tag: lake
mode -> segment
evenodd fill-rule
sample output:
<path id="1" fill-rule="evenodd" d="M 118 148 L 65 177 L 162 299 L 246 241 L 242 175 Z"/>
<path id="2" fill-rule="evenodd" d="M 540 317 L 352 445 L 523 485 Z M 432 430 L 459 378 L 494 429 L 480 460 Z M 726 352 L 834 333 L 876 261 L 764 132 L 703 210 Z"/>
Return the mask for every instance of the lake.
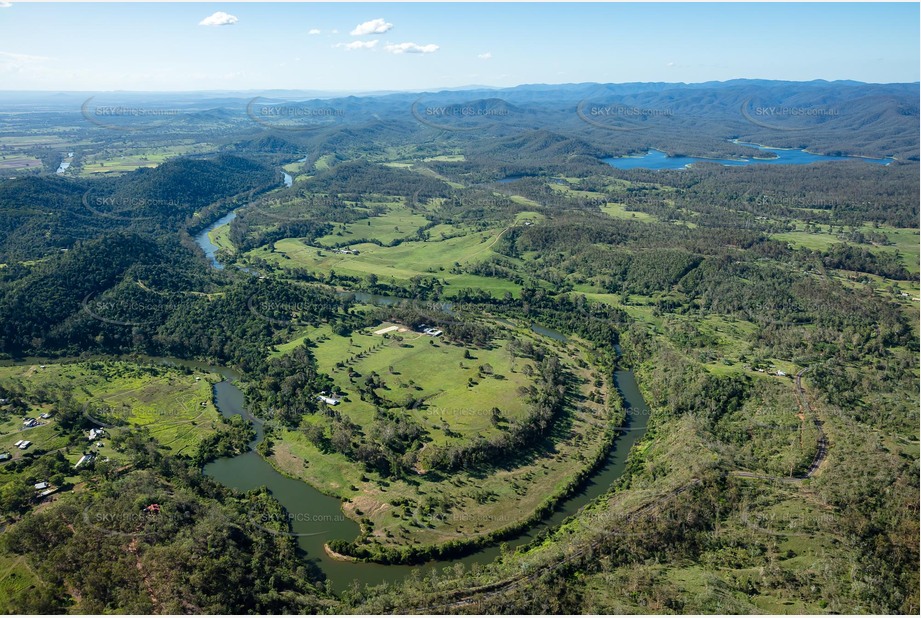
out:
<path id="1" fill-rule="evenodd" d="M 797 165 L 828 161 L 847 161 L 860 160 L 875 164 L 888 165 L 893 159 L 876 159 L 848 156 L 823 155 L 810 153 L 805 150 L 775 148 L 743 142 L 736 141 L 737 144 L 776 154 L 777 158 L 725 159 L 717 159 L 693 157 L 668 157 L 665 152 L 653 149 L 649 150 L 646 155 L 640 156 L 616 157 L 603 159 L 604 162 L 618 169 L 626 170 L 637 169 L 666 170 L 686 169 L 689 165 L 701 162 L 718 163 L 725 166 L 745 166 L 754 164 Z"/>

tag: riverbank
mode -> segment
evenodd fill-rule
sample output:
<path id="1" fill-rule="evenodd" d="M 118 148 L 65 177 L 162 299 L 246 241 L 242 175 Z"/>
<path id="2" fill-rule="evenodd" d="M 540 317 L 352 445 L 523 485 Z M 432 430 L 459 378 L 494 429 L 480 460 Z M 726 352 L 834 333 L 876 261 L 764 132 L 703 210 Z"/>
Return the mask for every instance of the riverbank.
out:
<path id="1" fill-rule="evenodd" d="M 336 552 L 331 549 L 328 543 L 324 543 L 323 548 L 325 552 L 330 558 L 343 562 L 353 562 L 351 563 L 359 562 L 359 560 L 350 556 L 344 555 Z"/>
<path id="2" fill-rule="evenodd" d="M 557 491 L 545 498 L 529 515 L 506 526 L 476 537 L 413 547 L 409 549 L 382 548 L 372 555 L 365 547 L 355 547 L 353 543 L 332 540 L 331 552 L 350 561 L 367 562 L 386 565 L 396 564 L 417 565 L 433 560 L 443 561 L 458 558 L 509 541 L 512 547 L 524 546 L 537 538 L 542 531 L 551 529 L 563 520 L 556 521 L 559 515 L 572 516 L 584 506 L 609 489 L 611 482 L 605 482 L 603 491 L 596 494 L 586 490 L 593 479 L 597 481 L 603 469 L 617 466 L 624 462 L 633 446 L 645 433 L 645 424 L 639 427 L 632 427 L 626 410 L 636 405 L 636 401 L 628 402 L 615 377 L 611 390 L 611 414 L 600 445 L 591 458 L 588 464 L 558 487 Z M 584 498 L 576 503 L 579 497 Z"/>

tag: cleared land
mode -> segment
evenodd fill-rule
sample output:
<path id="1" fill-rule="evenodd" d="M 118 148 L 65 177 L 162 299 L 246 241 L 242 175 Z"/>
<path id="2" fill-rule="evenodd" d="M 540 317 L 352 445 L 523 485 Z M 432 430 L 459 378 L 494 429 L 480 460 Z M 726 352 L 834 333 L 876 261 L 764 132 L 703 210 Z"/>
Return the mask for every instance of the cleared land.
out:
<path id="1" fill-rule="evenodd" d="M 9 387 L 17 386 L 29 393 L 70 391 L 78 404 L 97 408 L 110 408 L 112 413 L 132 425 L 146 427 L 157 442 L 175 453 L 191 453 L 203 437 L 213 432 L 220 415 L 212 403 L 212 384 L 220 380 L 220 376 L 200 372 L 190 375 L 171 368 L 140 366 L 124 361 L 93 362 L 20 366 L 0 367 L 0 384 Z M 28 437 L 38 449 L 51 450 L 66 447 L 67 439 L 58 433 L 53 417 L 42 426 L 23 430 L 21 415 L 13 415 L 7 410 L 6 418 L 0 426 L 1 448 L 10 448 L 15 441 Z M 36 417 L 45 412 L 55 413 L 52 404 L 33 404 L 24 415 Z M 80 456 L 79 450 L 67 455 L 75 462 Z M 106 446 L 99 454 L 116 455 Z"/>
<path id="2" fill-rule="evenodd" d="M 334 272 L 363 278 L 373 273 L 382 281 L 392 280 L 405 282 L 416 276 L 435 276 L 447 283 L 446 294 L 452 296 L 452 290 L 467 287 L 478 287 L 500 297 L 505 292 L 517 293 L 521 287 L 510 281 L 469 274 L 454 274 L 449 272 L 455 263 L 482 261 L 496 254 L 491 248 L 504 231 L 503 229 L 438 240 L 404 242 L 394 247 L 384 247 L 370 243 L 362 243 L 349 246 L 359 254 L 341 254 L 325 248 L 306 244 L 299 239 L 284 239 L 274 243 L 274 251 L 267 247 L 256 249 L 247 254 L 284 268 L 304 268 L 323 273 Z"/>
<path id="3" fill-rule="evenodd" d="M 546 438 L 511 461 L 471 472 L 439 473 L 417 467 L 417 474 L 401 480 L 386 479 L 337 453 L 323 453 L 299 431 L 282 431 L 270 460 L 282 472 L 310 483 L 320 490 L 345 500 L 344 509 L 352 518 L 370 520 L 369 534 L 361 543 L 395 546 L 438 544 L 493 532 L 524 520 L 585 468 L 602 446 L 605 426 L 610 422 L 604 402 L 608 386 L 595 386 L 598 375 L 588 367 L 580 366 L 586 352 L 576 339 L 564 344 L 539 336 L 522 326 L 503 326 L 504 332 L 489 349 L 466 347 L 417 333 L 393 331 L 377 335 L 373 332 L 399 324 L 383 323 L 352 334 L 351 338 L 336 336 L 323 327 L 310 332 L 320 369 L 332 375 L 343 401 L 332 409 L 370 432 L 376 408 L 358 397 L 349 371 L 365 376 L 376 373 L 384 384 L 376 393 L 390 401 L 417 402 L 412 408 L 402 407 L 390 411 L 424 428 L 426 435 L 423 449 L 452 444 L 468 444 L 476 438 L 494 436 L 528 411 L 518 388 L 533 383 L 534 361 L 510 355 L 505 344 L 511 335 L 538 343 L 558 356 L 572 377 L 567 406 Z M 304 423 L 323 423 L 322 417 L 306 417 Z M 492 408 L 500 409 L 500 421 L 493 421 Z"/>

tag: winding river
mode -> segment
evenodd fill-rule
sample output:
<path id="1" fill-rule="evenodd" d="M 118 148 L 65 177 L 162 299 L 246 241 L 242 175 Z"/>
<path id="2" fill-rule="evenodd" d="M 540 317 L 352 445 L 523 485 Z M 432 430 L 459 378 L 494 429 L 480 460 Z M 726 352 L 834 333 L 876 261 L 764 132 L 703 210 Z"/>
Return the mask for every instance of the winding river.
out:
<path id="1" fill-rule="evenodd" d="M 391 565 L 339 561 L 328 557 L 323 548 L 324 543 L 337 538 L 350 540 L 359 535 L 359 525 L 344 516 L 339 500 L 323 494 L 304 482 L 282 475 L 253 449 L 264 437 L 259 420 L 252 417 L 245 407 L 243 394 L 232 382 L 240 377 L 231 370 L 217 367 L 208 368 L 223 374 L 224 380 L 214 386 L 215 404 L 225 417 L 240 415 L 254 422 L 257 434 L 248 452 L 235 457 L 219 459 L 206 465 L 203 472 L 225 485 L 245 492 L 265 485 L 288 512 L 292 535 L 310 563 L 325 574 L 335 590 L 341 591 L 357 580 L 361 584 L 376 584 L 404 577 L 416 570 L 438 568 L 459 562 L 468 566 L 476 562 L 489 563 L 501 553 L 501 543 L 488 546 L 457 560 L 432 561 L 421 566 Z M 511 548 L 526 544 L 543 531 L 557 526 L 592 500 L 605 493 L 615 480 L 623 473 L 629 451 L 645 432 L 644 418 L 630 420 L 603 462 L 586 482 L 568 498 L 561 502 L 553 512 L 526 532 L 504 541 Z M 628 406 L 635 409 L 645 409 L 645 404 L 631 372 L 619 371 L 615 375 L 617 387 Z"/>
<path id="2" fill-rule="evenodd" d="M 488 563 L 501 554 L 503 544 L 511 548 L 527 544 L 543 531 L 557 526 L 595 498 L 605 493 L 624 471 L 630 449 L 645 434 L 645 419 L 631 418 L 604 460 L 578 490 L 559 503 L 554 511 L 525 532 L 499 543 L 476 550 L 461 559 L 434 561 L 418 566 L 394 565 L 339 561 L 328 556 L 322 546 L 332 539 L 354 539 L 360 532 L 358 524 L 344 516 L 339 500 L 323 494 L 305 482 L 282 475 L 255 451 L 255 446 L 263 439 L 262 425 L 246 409 L 243 394 L 233 383 L 241 377 L 227 368 L 209 367 L 225 378 L 214 387 L 215 405 L 225 417 L 240 415 L 254 422 L 258 434 L 247 452 L 235 457 L 219 459 L 205 466 L 204 473 L 225 485 L 245 492 L 265 485 L 288 512 L 291 531 L 306 560 L 325 575 L 335 591 L 345 590 L 353 581 L 371 585 L 402 578 L 419 569 L 431 569 L 456 564 Z M 615 384 L 629 409 L 647 409 L 631 372 L 619 371 L 615 375 Z M 230 213 L 197 235 L 195 239 L 216 269 L 224 267 L 216 258 L 217 248 L 208 237 L 209 232 L 229 222 L 237 215 Z M 345 292 L 360 301 L 387 304 L 401 300 L 360 292 Z M 533 323 L 533 331 L 560 341 L 568 340 L 564 334 Z"/>

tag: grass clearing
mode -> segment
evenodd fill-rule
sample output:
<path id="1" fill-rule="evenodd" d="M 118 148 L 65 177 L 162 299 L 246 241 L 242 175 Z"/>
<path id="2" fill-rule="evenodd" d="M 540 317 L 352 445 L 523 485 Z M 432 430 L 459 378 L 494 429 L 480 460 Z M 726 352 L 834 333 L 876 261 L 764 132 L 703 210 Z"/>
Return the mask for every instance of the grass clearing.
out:
<path id="1" fill-rule="evenodd" d="M 489 533 L 527 518 L 547 497 L 556 494 L 587 462 L 600 446 L 607 420 L 606 407 L 587 398 L 594 387 L 594 371 L 579 364 L 584 344 L 574 338 L 565 344 L 537 335 L 524 325 L 496 323 L 503 332 L 489 349 L 465 347 L 409 331 L 400 332 L 401 324 L 385 322 L 345 337 L 335 336 L 327 328 L 315 330 L 315 353 L 320 370 L 330 373 L 343 397 L 335 412 L 346 416 L 368 433 L 374 420 L 374 405 L 360 400 L 354 383 L 376 372 L 383 384 L 376 392 L 390 401 L 424 400 L 421 406 L 393 408 L 391 414 L 403 415 L 426 430 L 426 448 L 450 443 L 467 444 L 478 436 L 491 436 L 527 411 L 516 389 L 531 382 L 524 369 L 534 361 L 509 355 L 504 345 L 510 335 L 539 342 L 558 356 L 572 375 L 572 405 L 567 407 L 542 445 L 512 461 L 475 472 L 458 471 L 448 475 L 420 470 L 409 478 L 386 479 L 337 453 L 321 453 L 300 431 L 283 431 L 269 460 L 281 471 L 345 500 L 344 511 L 357 520 L 366 518 L 374 524 L 369 536 L 360 542 L 398 547 L 408 544 L 437 544 Z M 305 423 L 325 423 L 321 414 L 304 418 Z M 494 406 L 501 410 L 501 417 L 494 424 L 491 411 Z M 465 349 L 475 358 L 465 359 Z M 488 363 L 492 371 L 479 369 Z M 382 334 L 373 333 L 398 326 Z"/>
<path id="2" fill-rule="evenodd" d="M 435 276 L 447 284 L 446 295 L 452 295 L 452 290 L 467 287 L 479 287 L 497 296 L 507 291 L 516 295 L 521 287 L 510 281 L 475 275 L 450 273 L 455 262 L 461 263 L 484 260 L 496 254 L 491 249 L 504 230 L 491 230 L 483 233 L 472 233 L 442 240 L 408 241 L 394 247 L 382 247 L 368 242 L 350 246 L 359 253 L 348 255 L 336 253 L 322 247 L 308 245 L 297 239 L 284 239 L 276 242 L 274 252 L 268 246 L 252 250 L 247 255 L 261 258 L 282 268 L 303 268 L 324 273 L 334 272 L 363 278 L 373 273 L 382 281 L 392 280 L 405 282 L 416 276 Z"/>
<path id="3" fill-rule="evenodd" d="M 371 217 L 347 224 L 336 224 L 336 230 L 332 233 L 317 240 L 317 245 L 327 247 L 348 242 L 355 242 L 365 239 L 375 239 L 387 245 L 395 240 L 408 237 L 416 233 L 418 229 L 429 223 L 428 219 L 414 212 L 403 203 L 390 201 L 373 204 L 387 208 L 387 213 L 382 215 Z"/>
<path id="4" fill-rule="evenodd" d="M 625 204 L 613 202 L 610 202 L 600 207 L 601 211 L 613 218 L 622 219 L 634 219 L 646 222 L 658 220 L 653 216 L 645 212 L 633 211 L 628 211 Z"/>
<path id="5" fill-rule="evenodd" d="M 77 403 L 110 407 L 113 413 L 132 425 L 146 428 L 161 445 L 175 453 L 191 453 L 203 437 L 213 432 L 221 417 L 212 401 L 212 385 L 221 379 L 218 375 L 199 372 L 192 376 L 174 368 L 139 365 L 125 361 L 91 361 L 89 362 L 20 366 L 0 367 L 0 384 L 21 388 L 28 392 L 44 389 L 54 392 L 70 391 Z M 57 434 L 53 418 L 44 426 L 23 430 L 21 419 L 18 415 L 0 425 L 2 440 L 12 443 L 28 434 L 35 445 L 47 450 L 64 447 L 67 440 Z M 36 407 L 26 413 L 36 417 L 47 409 Z M 73 454 L 75 461 L 80 454 Z"/>

